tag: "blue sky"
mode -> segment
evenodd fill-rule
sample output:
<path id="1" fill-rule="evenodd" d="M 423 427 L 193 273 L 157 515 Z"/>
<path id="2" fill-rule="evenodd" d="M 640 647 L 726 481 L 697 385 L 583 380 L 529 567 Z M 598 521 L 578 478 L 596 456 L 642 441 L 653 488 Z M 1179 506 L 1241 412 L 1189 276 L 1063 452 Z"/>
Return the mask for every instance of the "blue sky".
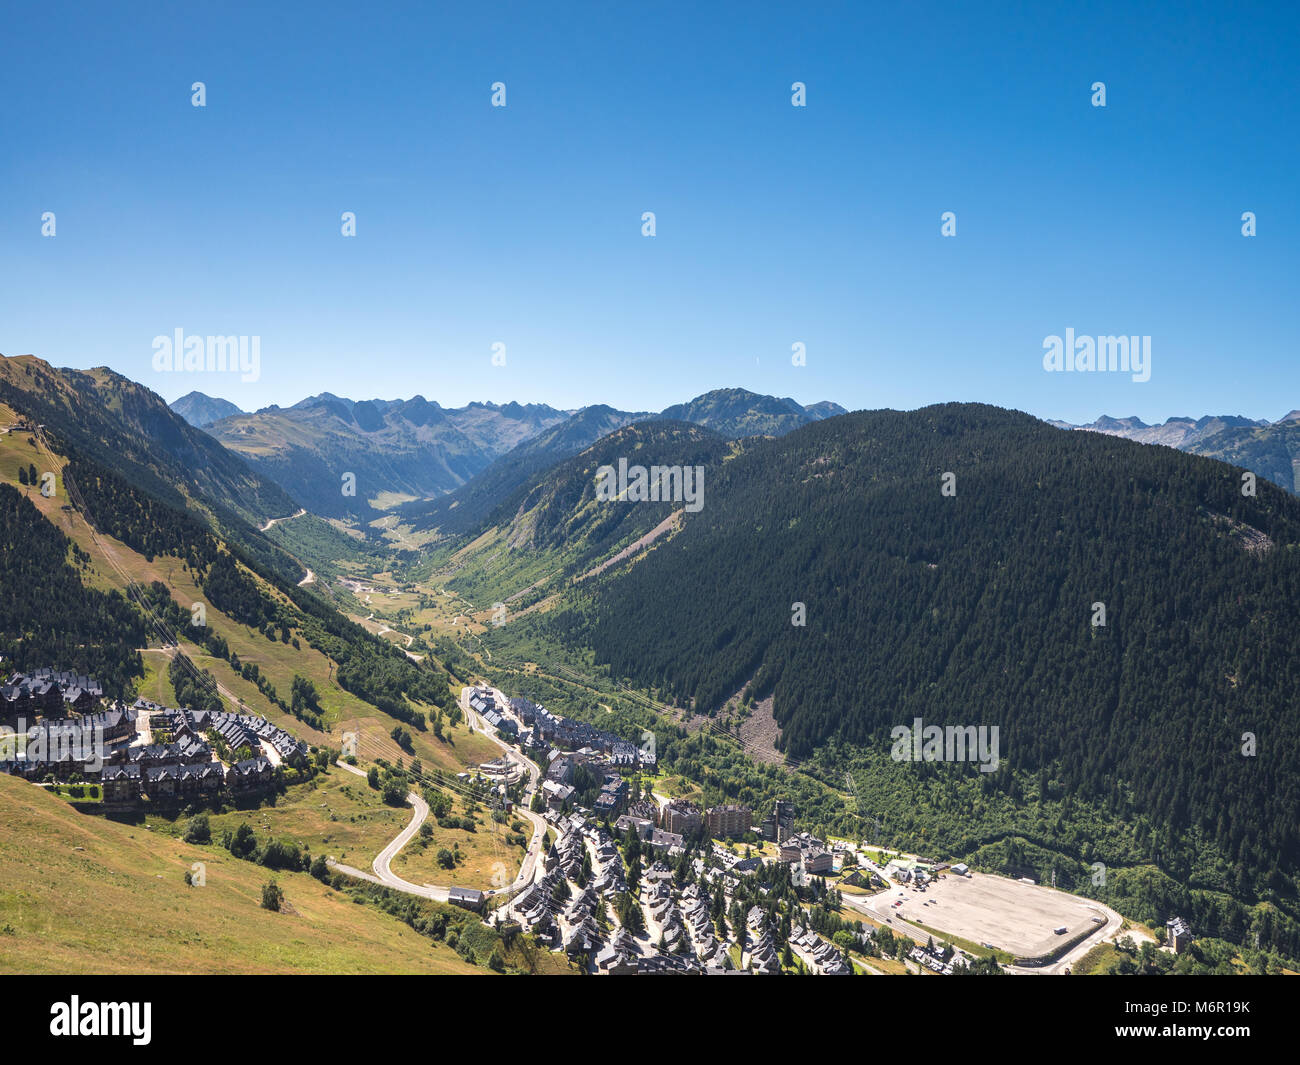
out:
<path id="1" fill-rule="evenodd" d="M 0 53 L 0 349 L 78 368 L 106 364 L 172 399 L 195 388 L 252 408 L 326 390 L 356 398 L 422 395 L 448 405 L 487 399 L 656 409 L 724 385 L 869 409 L 974 399 L 1070 420 L 1234 413 L 1275 419 L 1300 404 L 1294 322 L 1300 255 L 1297 16 L 1293 5 L 976 4 L 800 4 L 114 5 L 88 10 L 47 2 L 8 11 Z M 1043 372 L 1043 337 L 1078 332 L 1152 336 L 1152 377 Z M 152 339 L 184 332 L 261 337 L 261 378 L 154 372 Z M 357 237 L 340 236 L 341 212 L 357 213 Z M 941 212 L 957 213 L 957 236 L 940 236 Z M 1241 212 L 1257 213 L 1258 236 L 1241 236 Z M 792 82 L 807 83 L 807 107 L 790 106 Z M 190 106 L 192 82 L 206 82 L 207 107 Z M 1107 107 L 1090 105 L 1092 82 L 1106 82 Z M 506 82 L 507 107 L 489 105 L 494 81 Z M 642 211 L 656 212 L 657 235 L 641 236 Z M 40 235 L 44 211 L 56 213 L 57 236 Z M 791 366 L 792 343 L 806 344 L 807 366 Z M 506 344 L 506 366 L 490 364 L 495 342 Z"/>

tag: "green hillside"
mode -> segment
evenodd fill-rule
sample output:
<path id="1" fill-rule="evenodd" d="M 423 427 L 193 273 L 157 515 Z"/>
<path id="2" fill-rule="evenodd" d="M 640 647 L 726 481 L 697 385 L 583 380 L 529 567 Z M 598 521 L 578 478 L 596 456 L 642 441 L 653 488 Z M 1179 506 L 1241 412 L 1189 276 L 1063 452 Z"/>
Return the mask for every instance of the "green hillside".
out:
<path id="1" fill-rule="evenodd" d="M 1239 470 L 1192 456 L 1090 433 L 1064 433 L 1022 414 L 976 405 L 946 405 L 908 413 L 864 412 L 805 427 L 781 439 L 757 443 L 713 473 L 705 508 L 641 561 L 598 579 L 579 603 L 548 618 L 550 638 L 589 648 L 615 674 L 712 712 L 742 688 L 749 701 L 770 697 L 783 751 L 800 760 L 832 747 L 842 758 L 889 758 L 891 729 L 919 717 L 936 724 L 999 726 L 1003 772 L 981 775 L 975 766 L 947 767 L 979 789 L 1011 789 L 1019 774 L 1046 775 L 1066 793 L 1128 821 L 1144 817 L 1159 833 L 1146 844 L 1180 860 L 1205 839 L 1233 871 L 1229 887 L 1241 898 L 1272 897 L 1296 916 L 1295 874 L 1300 867 L 1300 769 L 1290 752 L 1300 748 L 1300 722 L 1290 708 L 1300 677 L 1300 502 L 1262 481 L 1256 497 L 1242 497 Z M 956 473 L 956 496 L 941 494 L 943 473 Z M 1246 732 L 1258 737 L 1256 757 L 1241 754 Z M 795 603 L 804 603 L 806 625 L 792 625 Z M 1095 603 L 1105 603 L 1105 627 L 1094 626 Z"/>

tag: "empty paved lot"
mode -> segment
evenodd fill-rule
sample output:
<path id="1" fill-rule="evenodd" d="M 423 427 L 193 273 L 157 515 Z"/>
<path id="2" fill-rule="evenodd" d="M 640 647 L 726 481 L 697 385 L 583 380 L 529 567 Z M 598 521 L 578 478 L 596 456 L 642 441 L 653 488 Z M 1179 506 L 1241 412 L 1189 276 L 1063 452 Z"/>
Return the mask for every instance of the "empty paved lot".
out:
<path id="1" fill-rule="evenodd" d="M 1105 913 L 1085 899 L 1042 886 L 1024 884 L 1007 878 L 976 874 L 970 879 L 949 874 L 946 879 L 934 882 L 923 894 L 898 885 L 871 899 L 877 908 L 889 913 L 888 906 L 903 890 L 905 903 L 897 912 L 912 923 L 923 923 L 929 929 L 979 943 L 988 943 L 1021 957 L 1044 953 L 1086 927 L 1100 930 L 1103 926 L 1090 920 Z M 1057 937 L 1052 929 L 1064 925 L 1069 931 Z"/>

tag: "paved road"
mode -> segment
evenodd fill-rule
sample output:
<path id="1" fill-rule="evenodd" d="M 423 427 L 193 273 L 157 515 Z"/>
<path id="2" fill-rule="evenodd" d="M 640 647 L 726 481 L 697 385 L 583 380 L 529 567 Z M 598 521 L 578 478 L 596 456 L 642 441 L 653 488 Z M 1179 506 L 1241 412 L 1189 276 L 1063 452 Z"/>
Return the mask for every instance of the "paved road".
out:
<path id="1" fill-rule="evenodd" d="M 533 824 L 533 834 L 518 874 L 510 885 L 501 884 L 493 885 L 497 894 L 512 893 L 525 887 L 534 879 L 543 838 L 548 825 L 544 819 L 527 808 L 527 803 L 536 790 L 541 769 L 533 762 L 512 749 L 468 707 L 468 687 L 461 692 L 461 706 L 470 724 L 503 750 L 507 758 L 524 767 L 530 779 L 523 801 L 515 810 Z M 391 861 L 415 835 L 428 816 L 429 808 L 421 796 L 412 791 L 407 797 L 414 810 L 411 822 L 381 852 L 372 863 L 373 875 L 330 860 L 330 866 L 343 872 L 412 894 L 440 901 L 448 901 L 449 886 L 417 885 L 398 877 L 391 869 Z M 344 762 L 335 762 L 338 767 L 365 779 L 368 773 Z M 504 703 L 504 696 L 499 692 L 494 693 Z"/>
<path id="2" fill-rule="evenodd" d="M 1095 946 L 1103 942 L 1117 938 L 1122 928 L 1123 918 L 1116 912 L 1094 900 L 1087 900 L 1089 907 L 1095 909 L 1106 917 L 1106 923 L 1100 927 L 1100 935 L 1094 933 L 1064 955 L 1057 961 L 1047 966 L 1035 968 L 1008 966 L 1009 971 L 1019 974 L 1054 975 L 1063 974 L 1065 969 L 1070 968 Z"/>
<path id="3" fill-rule="evenodd" d="M 366 874 L 352 867 L 330 861 L 330 866 L 349 874 L 380 883 L 398 890 L 439 901 L 447 901 L 449 896 L 448 886 L 426 885 L 416 885 L 397 876 L 391 869 L 391 861 L 414 836 L 429 815 L 429 808 L 423 798 L 414 792 L 410 792 L 407 797 L 413 808 L 413 816 L 410 822 L 380 853 L 371 864 L 375 875 Z M 338 768 L 363 778 L 367 778 L 367 773 L 345 762 L 335 762 Z"/>
<path id="4" fill-rule="evenodd" d="M 529 809 L 529 803 L 536 792 L 541 774 L 540 767 L 501 739 L 496 734 L 469 706 L 470 687 L 464 687 L 460 695 L 459 705 L 472 726 L 502 750 L 508 760 L 523 766 L 530 779 L 520 802 L 516 807 L 516 812 L 528 819 L 533 824 L 533 834 L 519 872 L 512 885 L 512 890 L 524 887 L 534 879 L 538 859 L 541 853 L 541 847 L 548 825 L 544 818 Z M 500 705 L 508 707 L 508 700 L 500 690 L 490 689 Z"/>

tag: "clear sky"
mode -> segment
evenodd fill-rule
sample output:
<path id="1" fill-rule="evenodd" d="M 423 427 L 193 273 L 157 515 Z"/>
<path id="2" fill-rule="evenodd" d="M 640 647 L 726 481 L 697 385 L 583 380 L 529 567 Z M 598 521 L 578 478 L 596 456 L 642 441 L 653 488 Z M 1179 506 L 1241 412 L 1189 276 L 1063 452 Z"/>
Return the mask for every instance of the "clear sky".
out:
<path id="1" fill-rule="evenodd" d="M 0 352 L 38 355 L 60 366 L 108 365 L 172 399 L 195 388 L 251 408 L 325 391 L 358 398 L 421 395 L 452 406 L 476 399 L 655 409 L 725 385 L 866 409 L 974 399 L 1070 420 L 1234 413 L 1275 419 L 1300 404 L 1296 318 L 1300 244 L 1296 4 L 697 4 L 60 4 L 8 5 L 0 38 Z M 1151 378 L 1043 371 L 1043 338 L 1065 333 L 1151 335 Z M 261 377 L 155 372 L 152 338 L 175 333 L 260 336 Z M 341 212 L 356 212 L 357 237 L 341 236 Z M 942 212 L 956 212 L 957 236 L 940 236 Z M 491 84 L 505 82 L 507 107 L 491 107 Z M 1256 212 L 1258 236 L 1242 236 L 1242 212 Z M 805 82 L 807 107 L 791 106 L 792 82 Z M 1091 106 L 1093 82 L 1106 82 L 1106 108 Z M 206 107 L 191 106 L 193 82 L 206 83 Z M 790 365 L 793 343 L 806 344 L 807 366 Z M 656 213 L 656 236 L 642 236 L 642 212 Z M 56 236 L 41 236 L 43 212 L 55 212 Z"/>

